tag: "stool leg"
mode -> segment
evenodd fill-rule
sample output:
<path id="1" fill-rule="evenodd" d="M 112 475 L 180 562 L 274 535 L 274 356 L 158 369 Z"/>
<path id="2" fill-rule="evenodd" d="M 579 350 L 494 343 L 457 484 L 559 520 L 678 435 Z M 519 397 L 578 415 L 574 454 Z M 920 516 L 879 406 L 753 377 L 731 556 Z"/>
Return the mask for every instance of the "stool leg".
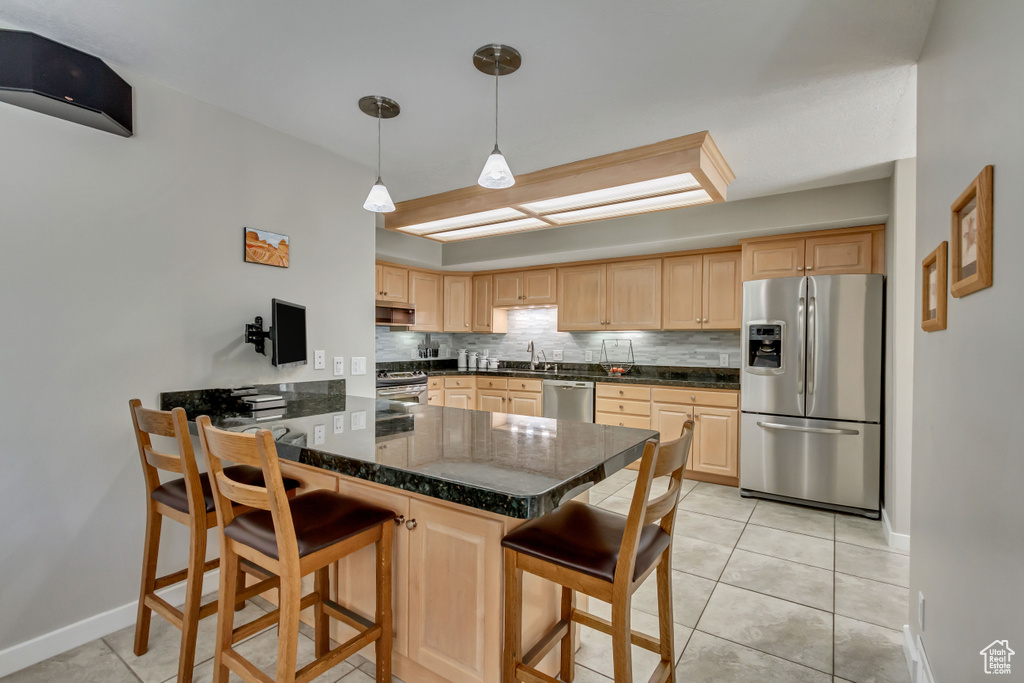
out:
<path id="1" fill-rule="evenodd" d="M 575 675 L 575 627 L 571 620 L 572 612 L 575 607 L 575 590 L 562 586 L 561 611 L 560 619 L 569 621 L 568 632 L 561 640 L 561 651 L 560 678 L 565 683 L 572 683 Z"/>
<path id="2" fill-rule="evenodd" d="M 289 683 L 294 681 L 297 664 L 297 650 L 299 631 L 301 592 L 301 578 L 298 574 L 298 562 L 293 568 L 285 567 L 280 577 L 279 606 L 279 632 L 277 674 L 276 679 L 277 683 Z"/>
<path id="3" fill-rule="evenodd" d="M 671 553 L 667 550 L 657 569 L 657 582 L 658 604 L 660 649 L 661 659 L 669 663 L 669 673 L 668 683 L 675 683 L 675 663 L 673 625 L 673 612 L 671 578 Z"/>
<path id="4" fill-rule="evenodd" d="M 323 600 L 329 599 L 329 568 L 325 566 L 315 572 L 315 590 L 318 594 L 319 600 L 314 606 L 315 642 L 315 655 L 317 658 L 325 656 L 329 650 L 329 616 L 323 608 Z"/>
<path id="5" fill-rule="evenodd" d="M 503 668 L 502 683 L 516 683 L 516 671 L 522 655 L 522 611 L 523 571 L 517 567 L 517 553 L 513 550 L 506 548 L 504 552 L 504 593 L 505 597 L 504 614 L 504 637 Z"/>
<path id="6" fill-rule="evenodd" d="M 612 602 L 612 630 L 614 683 L 632 683 L 631 640 L 631 627 L 630 600 L 628 596 L 621 596 L 615 595 Z"/>
<path id="7" fill-rule="evenodd" d="M 229 540 L 222 536 L 222 542 L 220 564 L 220 576 L 217 621 L 217 630 L 214 662 L 213 683 L 229 683 L 229 670 L 223 662 L 223 652 L 232 646 L 234 611 L 233 607 L 237 590 L 237 569 L 239 565 L 239 557 L 234 551 Z"/>
<path id="8" fill-rule="evenodd" d="M 239 562 L 236 579 L 238 588 L 243 590 L 246 586 L 246 575 Z M 234 610 L 238 612 L 242 611 L 245 607 L 245 601 L 235 603 Z"/>
<path id="9" fill-rule="evenodd" d="M 376 606 L 375 622 L 381 626 L 381 635 L 375 643 L 376 667 L 376 683 L 391 683 L 393 623 L 392 590 L 392 561 L 393 523 L 389 520 L 381 526 L 381 537 L 376 543 Z"/>
<path id="10" fill-rule="evenodd" d="M 199 621 L 199 613 L 202 603 L 202 590 L 206 550 L 207 534 L 205 526 L 193 524 L 190 530 L 190 551 L 188 569 L 186 580 L 186 599 L 182 612 L 181 652 L 179 656 L 178 683 L 191 683 L 195 656 L 196 640 Z"/>
<path id="11" fill-rule="evenodd" d="M 147 506 L 147 520 L 142 565 L 141 584 L 136 626 L 134 646 L 134 655 L 141 656 L 147 653 L 152 610 L 146 604 L 146 597 L 154 592 L 160 539 L 162 523 L 162 516 L 155 510 L 151 500 Z"/>

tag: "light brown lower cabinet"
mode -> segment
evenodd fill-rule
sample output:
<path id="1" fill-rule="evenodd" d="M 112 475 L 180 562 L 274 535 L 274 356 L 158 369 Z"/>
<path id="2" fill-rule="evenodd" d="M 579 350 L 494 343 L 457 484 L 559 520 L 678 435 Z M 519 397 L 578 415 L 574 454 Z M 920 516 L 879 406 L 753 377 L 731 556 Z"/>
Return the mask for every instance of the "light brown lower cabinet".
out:
<path id="1" fill-rule="evenodd" d="M 693 471 L 730 478 L 738 476 L 739 411 L 734 409 L 697 406 L 693 408 L 695 425 L 694 438 L 695 445 L 690 456 Z"/>
<path id="2" fill-rule="evenodd" d="M 511 414 L 527 416 L 539 417 L 543 416 L 542 403 L 542 394 L 520 391 L 510 391 L 508 393 L 507 412 Z"/>

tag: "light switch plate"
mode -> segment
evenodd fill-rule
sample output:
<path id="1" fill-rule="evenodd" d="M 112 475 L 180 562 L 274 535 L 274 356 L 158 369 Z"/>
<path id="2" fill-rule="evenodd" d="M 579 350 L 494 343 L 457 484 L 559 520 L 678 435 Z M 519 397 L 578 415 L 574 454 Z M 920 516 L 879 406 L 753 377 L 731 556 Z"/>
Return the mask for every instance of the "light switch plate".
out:
<path id="1" fill-rule="evenodd" d="M 344 376 L 344 357 L 338 356 L 333 358 L 333 372 L 334 376 Z"/>
<path id="2" fill-rule="evenodd" d="M 333 430 L 335 434 L 340 434 L 344 433 L 344 414 L 338 414 L 333 416 Z"/>
<path id="3" fill-rule="evenodd" d="M 553 351 L 553 359 L 557 361 L 559 361 L 563 360 L 563 352 L 561 349 L 557 349 Z"/>
<path id="4" fill-rule="evenodd" d="M 587 350 L 586 352 L 585 350 L 585 361 L 588 362 L 592 362 L 593 360 L 593 353 L 591 350 Z"/>
<path id="5" fill-rule="evenodd" d="M 925 631 L 925 598 L 922 591 L 919 591 L 918 596 L 918 615 L 919 627 L 921 631 Z"/>
<path id="6" fill-rule="evenodd" d="M 314 426 L 314 445 L 323 445 L 325 438 L 325 425 L 319 424 Z"/>
<path id="7" fill-rule="evenodd" d="M 358 430 L 366 428 L 366 411 L 356 411 L 351 414 L 350 422 L 351 422 L 351 430 Z"/>
<path id="8" fill-rule="evenodd" d="M 314 369 L 319 370 L 325 369 L 325 350 L 314 350 Z"/>
<path id="9" fill-rule="evenodd" d="M 729 357 L 728 353 L 720 353 L 719 362 L 722 367 L 727 367 L 729 363 Z"/>
<path id="10" fill-rule="evenodd" d="M 366 374 L 366 357 L 351 357 L 351 373 L 353 376 Z"/>

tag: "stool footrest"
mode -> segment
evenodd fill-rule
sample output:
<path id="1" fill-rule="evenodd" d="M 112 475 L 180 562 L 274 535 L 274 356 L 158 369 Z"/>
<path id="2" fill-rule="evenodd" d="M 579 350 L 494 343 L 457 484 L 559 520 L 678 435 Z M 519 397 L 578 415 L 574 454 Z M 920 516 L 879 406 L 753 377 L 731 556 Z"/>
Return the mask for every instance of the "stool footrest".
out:
<path id="1" fill-rule="evenodd" d="M 186 579 L 188 575 L 188 568 L 154 579 L 154 591 L 182 581 Z M 208 561 L 204 564 L 202 572 L 205 573 L 219 567 L 219 557 Z"/>
<path id="2" fill-rule="evenodd" d="M 523 656 L 522 663 L 528 667 L 534 667 L 564 636 L 568 634 L 568 629 L 571 628 L 571 620 L 563 619 L 558 622 L 541 637 L 533 648 Z"/>
<path id="3" fill-rule="evenodd" d="M 584 611 L 577 609 L 573 609 L 571 616 L 572 621 L 599 631 L 612 636 L 612 624 L 607 620 Z M 630 630 L 631 643 L 652 652 L 660 654 L 660 641 L 638 631 Z"/>
<path id="4" fill-rule="evenodd" d="M 228 646 L 222 653 L 222 662 L 232 671 L 242 677 L 243 675 L 249 677 L 249 680 L 256 680 L 262 683 L 275 683 L 275 681 L 254 665 Z"/>
<path id="5" fill-rule="evenodd" d="M 376 625 L 373 621 L 329 599 L 323 599 L 323 610 L 330 616 L 349 625 L 357 630 L 363 630 L 371 628 Z"/>
<path id="6" fill-rule="evenodd" d="M 519 664 L 516 669 L 515 674 L 516 679 L 525 683 L 560 683 L 557 679 L 529 667 Z"/>
<path id="7" fill-rule="evenodd" d="M 231 644 L 237 643 L 241 640 L 259 632 L 278 622 L 280 610 L 281 609 L 277 608 L 252 621 L 233 629 L 232 634 Z M 300 611 L 316 603 L 318 599 L 317 593 L 312 593 L 303 597 L 300 603 Z"/>
<path id="8" fill-rule="evenodd" d="M 295 683 L 307 683 L 327 671 L 338 663 L 348 658 L 379 638 L 382 632 L 381 626 L 374 625 L 369 629 L 361 632 L 344 643 L 333 649 L 323 656 L 306 665 L 296 672 Z"/>
<path id="9" fill-rule="evenodd" d="M 273 576 L 257 583 L 237 591 L 236 596 L 236 604 L 240 604 L 249 599 L 265 592 L 271 589 L 279 587 L 279 577 Z"/>
<path id="10" fill-rule="evenodd" d="M 183 613 L 155 594 L 147 594 L 145 597 L 145 602 L 148 607 L 163 617 L 180 630 L 182 630 L 183 618 Z"/>
<path id="11" fill-rule="evenodd" d="M 665 681 L 669 680 L 671 672 L 671 663 L 664 660 L 661 660 L 649 679 L 648 683 L 665 683 Z"/>

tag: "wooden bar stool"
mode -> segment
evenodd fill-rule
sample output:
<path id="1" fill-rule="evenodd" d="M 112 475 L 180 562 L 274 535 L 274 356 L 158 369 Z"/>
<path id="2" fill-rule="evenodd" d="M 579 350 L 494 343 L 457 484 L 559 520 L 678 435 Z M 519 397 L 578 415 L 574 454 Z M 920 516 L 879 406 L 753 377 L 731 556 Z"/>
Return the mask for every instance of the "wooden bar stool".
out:
<path id="1" fill-rule="evenodd" d="M 615 683 L 632 682 L 631 643 L 661 655 L 661 660 L 650 679 L 651 683 L 675 682 L 674 664 L 671 571 L 672 531 L 694 424 L 687 420 L 680 439 L 658 445 L 654 439 L 646 443 L 628 517 L 578 502 L 568 502 L 545 516 L 519 526 L 503 538 L 504 556 L 505 604 L 503 683 L 556 683 L 554 679 L 532 668 L 557 644 L 561 644 L 560 680 L 570 683 L 575 676 L 574 622 L 597 629 L 612 636 Z M 524 571 L 562 585 L 561 619 L 524 655 L 522 644 L 522 591 Z M 630 629 L 631 596 L 656 568 L 659 613 L 659 639 Z M 575 608 L 575 590 L 611 604 L 611 622 Z M 652 500 L 648 500 L 653 479 L 669 475 L 668 491 Z"/>
<path id="2" fill-rule="evenodd" d="M 229 670 L 250 683 L 307 683 L 373 642 L 376 650 L 376 682 L 391 683 L 392 612 L 391 601 L 392 572 L 391 553 L 395 513 L 331 491 L 317 490 L 288 499 L 283 488 L 275 442 L 270 431 L 261 429 L 254 434 L 241 434 L 212 428 L 209 418 L 201 415 L 197 420 L 201 446 L 211 477 L 221 541 L 221 593 L 213 678 L 214 683 L 228 683 Z M 328 566 L 372 543 L 376 545 L 376 609 L 373 623 L 330 599 Z M 231 605 L 239 590 L 236 569 L 240 560 L 248 560 L 280 577 L 280 608 L 235 629 Z M 234 643 L 278 623 L 278 654 L 276 679 L 271 679 L 234 649 Z M 300 611 L 314 605 L 316 659 L 296 672 Z M 262 487 L 233 479 L 229 470 L 222 467 L 222 460 L 260 467 L 269 486 Z M 359 631 L 356 635 L 333 650 L 329 649 L 329 618 L 339 619 Z M 314 592 L 301 596 L 301 577 L 315 572 Z M 239 515 L 232 503 L 256 509 Z"/>
<path id="3" fill-rule="evenodd" d="M 220 566 L 218 558 L 206 562 L 207 531 L 216 524 L 215 506 L 207 474 L 199 472 L 189 434 L 186 413 L 181 407 L 168 412 L 144 409 L 138 399 L 132 399 L 129 404 L 147 491 L 147 521 L 140 594 L 133 652 L 140 657 L 147 652 L 152 611 L 156 611 L 182 632 L 177 682 L 190 683 L 192 679 L 198 622 L 217 611 L 217 600 L 201 605 L 203 573 Z M 189 561 L 186 569 L 159 578 L 156 573 L 162 523 L 164 516 L 186 526 L 190 529 Z M 277 585 L 277 578 L 268 578 L 255 567 L 245 567 L 247 571 L 265 579 L 238 594 L 235 599 L 240 608 L 244 601 Z M 154 592 L 181 581 L 186 581 L 186 598 L 183 610 L 178 610 Z M 255 467 L 232 467 L 232 476 L 252 484 L 263 485 L 263 473 Z M 177 454 L 162 453 L 153 448 L 151 435 L 173 438 L 177 444 Z M 180 478 L 161 484 L 158 470 L 182 474 Z M 290 492 L 301 484 L 292 478 L 281 483 Z M 243 568 L 233 569 L 241 574 Z"/>

